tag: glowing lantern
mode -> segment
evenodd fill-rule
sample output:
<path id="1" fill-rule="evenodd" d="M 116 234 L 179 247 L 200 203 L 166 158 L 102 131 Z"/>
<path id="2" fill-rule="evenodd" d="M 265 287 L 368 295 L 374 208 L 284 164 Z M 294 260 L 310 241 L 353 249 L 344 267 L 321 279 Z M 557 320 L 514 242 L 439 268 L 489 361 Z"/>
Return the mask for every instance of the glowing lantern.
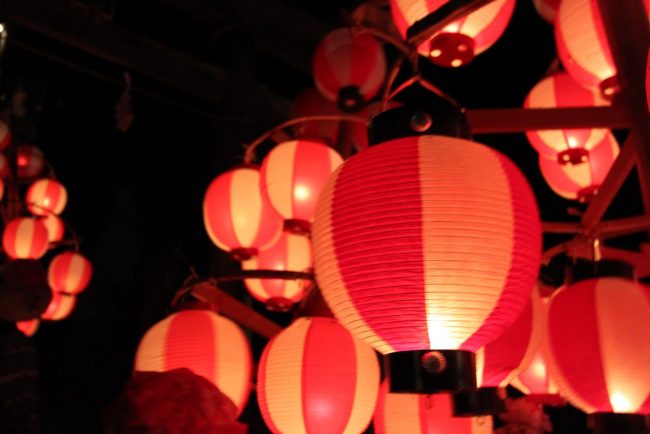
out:
<path id="1" fill-rule="evenodd" d="M 450 67 L 457 67 L 471 62 L 474 57 L 486 50 L 494 44 L 504 32 L 512 15 L 515 4 L 515 0 L 496 0 L 469 14 L 463 18 L 448 25 L 430 39 L 420 44 L 417 48 L 418 52 L 439 66 Z M 448 2 L 448 0 L 390 0 L 391 12 L 396 26 L 403 38 L 406 38 L 408 28 L 418 21 L 435 11 Z"/>
<path id="2" fill-rule="evenodd" d="M 329 176 L 343 161 L 341 157 L 336 151 L 321 143 L 307 140 L 295 140 L 282 143 L 271 150 L 262 163 L 261 174 L 261 187 L 262 195 L 285 220 L 285 230 L 296 233 L 308 233 L 310 229 L 310 223 L 313 218 L 319 195 Z"/>
<path id="3" fill-rule="evenodd" d="M 59 215 L 63 210 L 67 202 L 67 192 L 63 185 L 52 179 L 42 179 L 33 183 L 27 191 L 26 200 L 28 209 L 32 214 L 41 216 L 51 214 Z"/>
<path id="4" fill-rule="evenodd" d="M 344 326 L 392 360 L 410 360 L 418 354 L 443 362 L 450 357 L 472 358 L 466 353 L 476 351 L 505 331 L 515 320 L 527 302 L 536 279 L 541 247 L 541 229 L 535 198 L 525 179 L 513 163 L 494 150 L 467 140 L 441 136 L 421 136 L 394 140 L 371 147 L 347 160 L 330 178 L 319 202 L 312 235 L 317 282 L 330 309 Z M 475 378 L 466 378 L 467 387 Z M 447 358 L 440 350 L 450 350 Z"/>
<path id="5" fill-rule="evenodd" d="M 64 319 L 68 317 L 74 309 L 76 305 L 76 296 L 61 293 L 53 292 L 51 301 L 44 313 L 41 315 L 41 319 L 55 321 Z"/>
<path id="6" fill-rule="evenodd" d="M 221 174 L 208 187 L 203 204 L 204 225 L 210 238 L 217 247 L 230 253 L 233 257 L 239 260 L 244 260 L 256 255 L 259 250 L 275 242 L 280 233 L 282 221 L 262 199 L 259 186 L 260 182 L 260 174 L 259 169 L 252 167 L 240 167 Z"/>
<path id="7" fill-rule="evenodd" d="M 298 95 L 294 102 L 292 116 L 294 118 L 319 115 L 338 115 L 342 114 L 335 104 L 326 99 L 315 88 L 309 88 Z M 319 141 L 323 141 L 331 145 L 336 145 L 339 141 L 341 130 L 341 122 L 337 120 L 335 121 L 312 121 L 299 124 L 294 129 L 296 136 L 302 139 L 309 139 Z"/>
<path id="8" fill-rule="evenodd" d="M 40 323 L 40 319 L 31 319 L 33 320 L 21 321 L 16 322 L 16 326 L 18 330 L 22 332 L 25 336 L 29 337 L 33 337 L 38 330 Z"/>
<path id="9" fill-rule="evenodd" d="M 3 246 L 5 254 L 14 259 L 38 259 L 46 253 L 48 246 L 48 235 L 46 227 L 39 219 L 29 218 L 16 218 L 8 223 L 5 228 L 3 234 Z"/>
<path id="10" fill-rule="evenodd" d="M 552 24 L 554 24 L 557 14 L 560 2 L 560 0 L 532 0 L 535 8 L 540 16 L 547 21 Z"/>
<path id="11" fill-rule="evenodd" d="M 151 327 L 140 341 L 135 358 L 135 370 L 163 372 L 179 368 L 186 368 L 210 381 L 232 400 L 241 413 L 248 399 L 250 387 L 252 362 L 250 346 L 244 332 L 233 322 L 208 310 L 187 310 L 173 314 Z"/>
<path id="12" fill-rule="evenodd" d="M 57 216 L 53 214 L 48 214 L 41 219 L 41 221 L 45 226 L 47 230 L 49 243 L 54 243 L 58 242 L 62 240 L 65 232 L 65 227 L 62 220 Z"/>
<path id="13" fill-rule="evenodd" d="M 22 145 L 17 148 L 17 169 L 19 178 L 32 178 L 37 176 L 42 172 L 45 165 L 45 159 L 42 151 L 38 147 L 31 145 Z"/>
<path id="14" fill-rule="evenodd" d="M 452 407 L 449 394 L 434 394 L 430 395 L 401 393 L 389 393 L 388 382 L 384 382 L 381 387 L 373 421 L 374 433 L 382 434 L 493 434 L 492 417 L 452 417 Z"/>
<path id="15" fill-rule="evenodd" d="M 548 308 L 547 336 L 544 342 L 548 365 L 562 395 L 572 404 L 591 415 L 596 415 L 590 419 L 598 424 L 599 413 L 615 413 L 627 419 L 631 414 L 646 415 L 650 413 L 650 378 L 648 371 L 650 360 L 650 287 L 630 280 L 617 277 L 599 277 L 579 281 L 566 286 L 552 296 Z M 643 423 L 644 417 L 638 416 L 636 420 Z"/>
<path id="16" fill-rule="evenodd" d="M 276 434 L 291 434 L 295 433 L 316 434 L 362 433 L 370 423 L 377 398 L 380 376 L 376 355 L 372 349 L 354 337 L 333 319 L 315 317 L 311 318 L 300 318 L 270 341 L 262 354 L 258 372 L 258 401 L 264 419 L 269 429 Z"/>
<path id="17" fill-rule="evenodd" d="M 259 252 L 258 257 L 242 262 L 242 268 L 246 270 L 255 270 L 259 269 L 268 270 L 301 271 L 305 271 L 313 266 L 311 250 L 311 245 L 308 238 L 303 236 L 284 233 L 275 244 L 268 248 Z M 266 304 L 267 308 L 274 311 L 288 311 L 294 304 L 302 299 L 304 282 L 295 280 L 275 279 L 246 279 L 245 284 L 251 294 L 258 300 Z"/>
<path id="18" fill-rule="evenodd" d="M 89 283 L 92 275 L 92 266 L 89 260 L 82 255 L 74 252 L 64 252 L 54 257 L 50 263 L 48 270 L 48 283 L 51 289 L 55 292 L 60 292 L 75 295 L 80 293 L 85 290 Z"/>
<path id="19" fill-rule="evenodd" d="M 611 53 L 597 2 L 592 0 L 563 0 L 560 4 L 556 20 L 555 37 L 559 57 L 567 71 L 577 82 L 586 87 L 598 89 L 606 96 L 610 97 L 618 91 L 617 72 Z M 643 0 L 647 10 L 650 10 L 650 0 Z"/>
<path id="20" fill-rule="evenodd" d="M 10 145 L 12 137 L 11 132 L 8 126 L 5 122 L 0 121 L 0 151 L 4 150 L 5 149 Z"/>
<path id="21" fill-rule="evenodd" d="M 386 58 L 381 44 L 368 34 L 354 34 L 349 28 L 341 28 L 333 31 L 324 37 L 315 51 L 312 68 L 315 84 L 321 94 L 331 101 L 336 102 L 342 110 L 353 111 L 360 109 L 363 104 L 377 95 L 384 82 L 386 74 Z"/>
<path id="22" fill-rule="evenodd" d="M 576 200 L 585 203 L 591 200 L 604 180 L 619 153 L 619 147 L 613 135 L 608 134 L 600 145 L 590 152 L 588 161 L 584 163 L 560 165 L 556 159 L 550 159 L 540 155 L 539 164 L 543 177 L 554 192 L 567 199 Z"/>
<path id="23" fill-rule="evenodd" d="M 589 152 L 603 141 L 610 131 L 606 129 L 565 129 L 563 130 L 549 130 L 527 131 L 526 136 L 534 148 L 541 154 L 549 158 L 555 158 L 562 164 L 578 164 L 588 160 Z M 596 92 L 584 88 L 579 85 L 568 75 L 564 73 L 559 73 L 545 78 L 536 85 L 529 93 L 524 104 L 524 108 L 554 108 L 602 106 L 610 104 Z"/>

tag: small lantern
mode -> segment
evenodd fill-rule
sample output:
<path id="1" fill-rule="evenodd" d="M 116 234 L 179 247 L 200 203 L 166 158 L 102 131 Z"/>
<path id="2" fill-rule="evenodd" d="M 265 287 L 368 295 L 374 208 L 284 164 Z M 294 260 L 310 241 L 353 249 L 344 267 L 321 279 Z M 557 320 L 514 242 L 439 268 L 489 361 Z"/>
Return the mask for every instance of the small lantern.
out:
<path id="1" fill-rule="evenodd" d="M 0 151 L 2 151 L 8 147 L 11 143 L 12 137 L 11 132 L 9 127 L 5 122 L 1 121 L 0 122 Z"/>
<path id="2" fill-rule="evenodd" d="M 256 257 L 242 263 L 242 269 L 247 270 L 259 270 L 306 271 L 313 266 L 311 243 L 307 237 L 287 233 L 283 233 L 276 243 L 267 249 L 260 251 Z M 251 295 L 266 305 L 270 311 L 289 311 L 294 304 L 302 300 L 305 283 L 297 280 L 275 279 L 246 279 L 245 284 Z"/>
<path id="3" fill-rule="evenodd" d="M 53 292 L 51 301 L 44 313 L 41 315 L 41 319 L 46 320 L 56 321 L 64 319 L 68 317 L 74 309 L 77 301 L 76 296 L 55 292 Z"/>
<path id="4" fill-rule="evenodd" d="M 41 219 L 41 221 L 45 226 L 47 230 L 49 243 L 56 243 L 62 240 L 64 236 L 65 232 L 65 227 L 63 221 L 57 216 L 53 214 L 48 214 Z"/>
<path id="5" fill-rule="evenodd" d="M 43 170 L 45 166 L 45 158 L 43 152 L 38 147 L 31 145 L 22 145 L 17 147 L 17 169 L 19 178 L 33 178 L 39 175 Z"/>
<path id="6" fill-rule="evenodd" d="M 42 179 L 33 183 L 28 189 L 26 197 L 27 208 L 32 214 L 41 216 L 51 214 L 60 215 L 67 203 L 67 192 L 63 185 L 52 179 Z"/>
<path id="7" fill-rule="evenodd" d="M 13 220 L 8 223 L 4 229 L 3 236 L 3 246 L 5 254 L 14 259 L 39 259 L 45 254 L 48 248 L 48 234 L 45 226 L 40 219 L 21 217 Z"/>
<path id="8" fill-rule="evenodd" d="M 233 322 L 208 310 L 186 310 L 171 315 L 150 328 L 139 343 L 135 358 L 135 370 L 163 372 L 179 368 L 186 368 L 208 380 L 231 399 L 241 413 L 248 399 L 250 388 L 252 359 L 250 346 L 244 332 Z"/>
<path id="9" fill-rule="evenodd" d="M 496 0 L 469 14 L 457 21 L 450 23 L 428 40 L 420 44 L 417 49 L 420 54 L 428 58 L 437 65 L 445 67 L 459 67 L 472 61 L 474 57 L 491 47 L 505 31 L 515 6 L 515 0 Z M 403 38 L 407 39 L 407 30 L 413 25 L 446 4 L 449 0 L 390 0 L 391 12 L 396 26 Z"/>
<path id="10" fill-rule="evenodd" d="M 33 320 L 20 321 L 16 322 L 16 328 L 24 334 L 25 336 L 30 337 L 34 336 L 38 330 L 40 323 L 40 319 L 31 319 Z"/>
<path id="11" fill-rule="evenodd" d="M 378 94 L 385 80 L 387 64 L 384 51 L 380 43 L 368 34 L 355 34 L 349 28 L 341 28 L 333 31 L 324 37 L 316 49 L 314 56 L 312 69 L 316 86 L 323 96 L 329 100 L 337 103 L 340 108 L 345 111 L 357 111 L 367 102 Z"/>
<path id="12" fill-rule="evenodd" d="M 543 19 L 552 24 L 554 24 L 557 14 L 559 8 L 560 0 L 533 0 L 533 3 L 537 12 Z"/>
<path id="13" fill-rule="evenodd" d="M 318 198 L 329 176 L 342 162 L 342 158 L 336 151 L 322 143 L 308 140 L 292 140 L 280 144 L 271 150 L 262 163 L 261 174 L 261 191 L 267 202 L 285 219 L 284 226 L 287 231 L 299 234 L 309 233 Z"/>
<path id="14" fill-rule="evenodd" d="M 48 270 L 48 283 L 51 289 L 55 292 L 60 292 L 75 295 L 80 293 L 85 290 L 89 283 L 92 275 L 92 266 L 89 260 L 79 253 L 71 252 L 64 252 L 54 257 L 50 263 Z"/>
<path id="15" fill-rule="evenodd" d="M 337 434 L 341 433 L 360 434 L 366 429 L 372 417 L 378 393 L 380 374 L 376 355 L 372 349 L 354 337 L 333 319 L 314 317 L 310 318 L 300 318 L 279 334 L 272 338 L 263 352 L 258 371 L 258 401 L 262 415 L 269 429 L 275 434 Z"/>
<path id="16" fill-rule="evenodd" d="M 210 184 L 204 197 L 203 206 L 204 225 L 210 238 L 217 247 L 228 252 L 237 260 L 245 260 L 257 254 L 259 250 L 275 242 L 281 231 L 282 220 L 262 199 L 260 192 L 260 173 L 258 168 L 246 166 L 237 168 L 221 174 Z"/>
<path id="17" fill-rule="evenodd" d="M 339 115 L 342 113 L 335 104 L 328 100 L 320 94 L 318 90 L 314 88 L 308 88 L 297 96 L 293 104 L 292 117 L 295 118 L 320 115 Z M 325 142 L 333 147 L 339 142 L 342 131 L 340 119 L 331 121 L 312 121 L 301 123 L 295 126 L 293 130 L 298 138 Z"/>

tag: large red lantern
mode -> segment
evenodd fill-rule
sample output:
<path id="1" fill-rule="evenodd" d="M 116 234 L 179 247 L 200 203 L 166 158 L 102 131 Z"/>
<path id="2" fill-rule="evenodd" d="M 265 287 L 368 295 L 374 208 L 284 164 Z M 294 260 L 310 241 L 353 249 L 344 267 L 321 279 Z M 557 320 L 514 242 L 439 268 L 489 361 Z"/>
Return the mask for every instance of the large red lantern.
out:
<path id="1" fill-rule="evenodd" d="M 650 287 L 630 280 L 618 277 L 599 277 L 579 281 L 566 286 L 552 296 L 548 308 L 547 337 L 545 344 L 548 365 L 562 395 L 572 404 L 589 414 L 596 414 L 591 420 L 597 423 L 601 413 L 614 413 L 620 415 L 650 415 L 650 376 L 648 372 L 650 359 Z M 640 416 L 636 420 L 642 423 L 645 418 Z"/>
<path id="2" fill-rule="evenodd" d="M 53 291 L 76 295 L 85 290 L 89 283 L 92 275 L 92 266 L 89 260 L 79 253 L 71 252 L 64 252 L 54 257 L 50 263 L 48 270 L 48 284 Z"/>
<path id="3" fill-rule="evenodd" d="M 41 316 L 41 319 L 45 320 L 56 321 L 64 319 L 68 317 L 74 309 L 77 301 L 76 296 L 55 292 L 53 292 L 51 301 L 45 311 Z"/>
<path id="4" fill-rule="evenodd" d="M 588 160 L 590 151 L 602 142 L 610 131 L 606 129 L 564 129 L 562 130 L 549 130 L 527 131 L 526 136 L 536 150 L 547 158 L 555 158 L 560 164 L 578 164 Z M 566 73 L 559 73 L 542 79 L 529 93 L 524 104 L 524 108 L 555 108 L 604 106 L 609 104 L 598 92 L 584 88 L 578 84 Z"/>
<path id="5" fill-rule="evenodd" d="M 1 151 L 7 148 L 10 144 L 12 139 L 11 132 L 8 125 L 4 122 L 0 120 L 0 151 Z"/>
<path id="6" fill-rule="evenodd" d="M 386 60 L 382 45 L 369 34 L 355 34 L 351 29 L 344 28 L 333 31 L 324 37 L 315 51 L 313 62 L 313 75 L 316 86 L 323 96 L 329 100 L 337 103 L 342 110 L 353 111 L 360 109 L 364 102 L 368 101 L 378 94 L 384 82 L 386 74 Z"/>
<path id="7" fill-rule="evenodd" d="M 27 191 L 26 200 L 28 209 L 32 214 L 41 216 L 51 214 L 59 215 L 63 210 L 67 202 L 67 192 L 64 186 L 55 180 L 51 179 L 40 179 L 32 184 Z"/>
<path id="8" fill-rule="evenodd" d="M 306 271 L 313 266 L 311 243 L 307 237 L 287 233 L 283 233 L 276 243 L 268 248 L 259 252 L 257 257 L 242 262 L 242 268 L 246 270 L 259 270 Z M 299 280 L 269 279 L 246 279 L 245 284 L 249 292 L 258 300 L 266 304 L 267 308 L 274 311 L 288 311 L 293 305 L 302 299 L 305 282 Z"/>
<path id="9" fill-rule="evenodd" d="M 250 346 L 244 333 L 235 323 L 210 311 L 204 310 L 187 310 L 173 314 L 151 327 L 140 341 L 135 358 L 135 370 L 163 372 L 179 368 L 186 368 L 210 381 L 232 400 L 241 413 L 248 399 L 250 388 L 252 361 Z"/>
<path id="10" fill-rule="evenodd" d="M 496 0 L 469 14 L 459 20 L 449 24 L 430 39 L 420 44 L 417 49 L 420 54 L 427 57 L 437 65 L 447 67 L 458 67 L 471 62 L 474 57 L 486 50 L 494 44 L 504 32 L 512 15 L 515 4 L 515 0 Z M 394 22 L 402 37 L 406 39 L 407 31 L 409 27 L 446 4 L 450 0 L 390 0 L 391 10 Z"/>
<path id="11" fill-rule="evenodd" d="M 263 352 L 258 371 L 258 399 L 261 412 L 268 427 L 274 434 L 336 434 L 343 433 L 358 434 L 364 431 L 371 420 L 377 397 L 380 377 L 379 368 L 375 352 L 365 344 L 354 337 L 333 319 L 314 317 L 310 318 L 300 318 L 271 340 Z"/>
<path id="12" fill-rule="evenodd" d="M 280 144 L 271 150 L 262 163 L 261 174 L 261 191 L 266 200 L 285 220 L 285 230 L 296 233 L 309 233 L 319 195 L 329 176 L 342 162 L 342 158 L 336 151 L 322 143 L 308 140 L 292 140 Z"/>
<path id="13" fill-rule="evenodd" d="M 548 158 L 540 154 L 539 163 L 541 173 L 552 190 L 560 196 L 567 199 L 576 200 L 584 203 L 589 202 L 595 194 L 607 175 L 619 153 L 619 147 L 613 135 L 609 133 L 602 142 L 589 153 L 588 161 L 576 164 L 558 164 L 557 160 Z"/>
<path id="14" fill-rule="evenodd" d="M 554 24 L 557 14 L 559 8 L 560 0 L 533 0 L 533 3 L 539 15 L 549 23 Z"/>
<path id="15" fill-rule="evenodd" d="M 441 136 L 421 136 L 394 140 L 372 147 L 350 158 L 331 177 L 321 196 L 313 228 L 313 240 L 316 277 L 326 302 L 344 326 L 392 360 L 414 360 L 415 353 L 440 359 L 440 350 L 450 350 L 449 357 L 472 358 L 466 353 L 476 351 L 501 334 L 515 321 L 527 302 L 536 279 L 541 247 L 541 228 L 534 196 L 524 177 L 512 162 L 494 150 L 467 140 Z"/>
<path id="16" fill-rule="evenodd" d="M 43 152 L 38 147 L 31 145 L 22 145 L 17 147 L 17 170 L 19 178 L 33 178 L 39 175 L 43 170 L 45 166 L 45 158 Z"/>
<path id="17" fill-rule="evenodd" d="M 617 71 L 612 57 L 597 0 L 563 0 L 560 4 L 556 20 L 555 31 L 555 37 L 559 57 L 568 73 L 582 86 L 598 89 L 606 96 L 610 97 L 618 90 Z M 650 0 L 643 0 L 647 10 L 650 11 Z"/>
<path id="18" fill-rule="evenodd" d="M 5 254 L 14 259 L 39 259 L 45 254 L 48 248 L 48 233 L 46 228 L 40 219 L 21 217 L 13 220 L 8 223 L 4 229 L 2 242 Z"/>
<path id="19" fill-rule="evenodd" d="M 388 382 L 384 382 L 381 387 L 373 422 L 375 433 L 382 434 L 492 434 L 493 428 L 491 417 L 452 417 L 452 406 L 449 394 L 433 394 L 429 395 L 401 393 L 389 393 L 389 387 Z"/>
<path id="20" fill-rule="evenodd" d="M 210 238 L 217 247 L 228 252 L 235 258 L 239 260 L 248 259 L 256 254 L 259 250 L 275 242 L 281 231 L 282 222 L 279 216 L 264 202 L 260 193 L 260 174 L 259 169 L 252 167 L 240 167 L 221 174 L 208 187 L 203 203 L 203 214 L 205 228 Z"/>

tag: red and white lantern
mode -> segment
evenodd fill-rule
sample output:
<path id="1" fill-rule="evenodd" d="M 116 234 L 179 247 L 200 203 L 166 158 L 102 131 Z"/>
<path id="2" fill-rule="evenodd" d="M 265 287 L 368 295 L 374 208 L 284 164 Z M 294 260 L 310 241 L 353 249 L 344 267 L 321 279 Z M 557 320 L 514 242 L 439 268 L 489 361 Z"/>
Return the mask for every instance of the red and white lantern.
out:
<path id="1" fill-rule="evenodd" d="M 512 15 L 516 0 L 496 0 L 456 21 L 449 24 L 430 39 L 420 44 L 417 49 L 420 54 L 428 58 L 437 65 L 447 67 L 459 67 L 472 61 L 475 56 L 486 50 L 494 44 L 504 32 Z M 390 0 L 391 12 L 396 26 L 403 38 L 406 39 L 407 31 L 410 26 L 432 13 L 448 2 L 448 0 Z"/>
<path id="2" fill-rule="evenodd" d="M 534 148 L 548 159 L 555 158 L 560 164 L 579 164 L 587 161 L 589 157 L 589 152 L 603 141 L 609 133 L 609 129 L 600 128 L 596 129 L 572 129 L 550 130 L 527 131 L 526 136 Z M 524 104 L 524 108 L 559 108 L 606 106 L 610 103 L 602 97 L 599 92 L 587 89 L 579 85 L 567 73 L 558 73 L 543 79 L 529 93 Z"/>
<path id="3" fill-rule="evenodd" d="M 240 414 L 248 399 L 250 389 L 252 362 L 251 350 L 245 333 L 233 322 L 208 310 L 187 310 L 173 314 L 151 327 L 141 340 L 136 353 L 134 370 L 139 371 L 147 371 L 164 372 L 179 368 L 186 368 L 210 381 L 222 392 L 230 398 L 237 407 Z"/>
<path id="4" fill-rule="evenodd" d="M 363 104 L 378 94 L 385 80 L 387 64 L 382 45 L 369 34 L 356 34 L 348 28 L 336 29 L 324 37 L 315 51 L 312 69 L 316 86 L 323 96 L 335 103 L 343 110 L 348 111 L 356 111 L 361 108 Z"/>
<path id="5" fill-rule="evenodd" d="M 13 220 L 8 223 L 4 229 L 3 236 L 3 246 L 5 254 L 14 259 L 39 259 L 45 254 L 48 248 L 48 234 L 45 226 L 40 219 L 21 217 Z"/>
<path id="6" fill-rule="evenodd" d="M 5 122 L 1 121 L 0 122 L 0 151 L 2 151 L 8 147 L 11 143 L 12 137 L 11 132 L 9 127 Z"/>
<path id="7" fill-rule="evenodd" d="M 540 154 L 539 163 L 541 173 L 552 190 L 560 196 L 572 200 L 577 200 L 583 203 L 588 203 L 595 194 L 607 175 L 619 153 L 619 146 L 612 134 L 608 133 L 604 140 L 590 152 L 588 161 L 576 164 L 558 164 L 557 159 L 547 158 Z"/>
<path id="8" fill-rule="evenodd" d="M 452 406 L 449 394 L 423 394 L 389 393 L 388 381 L 384 381 L 381 387 L 373 421 L 374 433 L 382 434 L 492 434 L 493 426 L 491 417 L 452 417 Z"/>
<path id="9" fill-rule="evenodd" d="M 49 243 L 56 243 L 62 240 L 64 236 L 65 232 L 65 227 L 63 221 L 57 216 L 53 214 L 48 214 L 41 219 L 41 221 L 45 226 L 47 230 Z"/>
<path id="10" fill-rule="evenodd" d="M 31 145 L 22 145 L 17 147 L 17 169 L 19 178 L 33 178 L 41 174 L 45 166 L 45 158 L 43 152 L 38 147 Z"/>
<path id="11" fill-rule="evenodd" d="M 260 173 L 258 168 L 250 166 L 233 169 L 218 176 L 208 187 L 203 203 L 203 211 L 204 223 L 207 233 L 214 244 L 221 249 L 229 252 L 235 259 L 244 260 L 256 255 L 258 251 L 274 243 L 279 236 L 282 228 L 282 220 L 262 198 L 260 191 Z"/>
<path id="12" fill-rule="evenodd" d="M 242 269 L 247 270 L 270 270 L 293 271 L 306 271 L 312 268 L 313 264 L 310 241 L 307 237 L 288 233 L 283 233 L 276 243 L 267 249 L 260 251 L 256 257 L 242 263 Z M 269 279 L 245 279 L 245 285 L 252 296 L 266 305 L 269 310 L 276 311 L 288 311 L 293 305 L 302 299 L 305 283 L 299 280 Z"/>
<path id="13" fill-rule="evenodd" d="M 73 311 L 76 305 L 76 296 L 55 292 L 53 292 L 51 301 L 45 311 L 41 316 L 42 320 L 58 321 L 67 318 Z"/>
<path id="14" fill-rule="evenodd" d="M 310 223 L 313 218 L 319 196 L 330 175 L 343 161 L 342 157 L 334 150 L 322 143 L 308 140 L 293 140 L 279 144 L 271 150 L 262 163 L 261 174 L 261 191 L 265 199 L 285 220 L 285 230 L 296 233 L 308 233 L 310 229 Z"/>
<path id="15" fill-rule="evenodd" d="M 336 434 L 343 433 L 360 434 L 366 429 L 373 415 L 379 387 L 380 373 L 376 355 L 372 349 L 354 337 L 333 319 L 314 317 L 298 319 L 269 342 L 262 355 L 258 371 L 258 401 L 262 415 L 269 429 L 275 434 Z"/>
<path id="16" fill-rule="evenodd" d="M 533 0 L 533 3 L 538 13 L 543 19 L 554 25 L 557 14 L 559 8 L 560 0 Z"/>
<path id="17" fill-rule="evenodd" d="M 28 209 L 32 214 L 41 216 L 51 214 L 60 215 L 67 203 L 67 192 L 64 186 L 55 180 L 51 179 L 40 179 L 32 184 L 27 191 L 26 200 Z"/>
<path id="18" fill-rule="evenodd" d="M 64 252 L 54 257 L 50 263 L 48 270 L 48 283 L 51 289 L 55 292 L 60 292 L 75 295 L 80 293 L 85 290 L 89 283 L 92 275 L 92 266 L 89 260 L 82 255 L 74 252 Z"/>

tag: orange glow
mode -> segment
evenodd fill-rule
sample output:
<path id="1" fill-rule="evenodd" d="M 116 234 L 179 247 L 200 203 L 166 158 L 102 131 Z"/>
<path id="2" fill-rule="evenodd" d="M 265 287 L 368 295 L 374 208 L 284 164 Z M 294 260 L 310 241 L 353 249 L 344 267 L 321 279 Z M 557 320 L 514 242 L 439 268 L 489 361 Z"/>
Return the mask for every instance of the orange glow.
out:
<path id="1" fill-rule="evenodd" d="M 85 290 L 89 283 L 92 275 L 92 265 L 83 255 L 73 252 L 64 252 L 53 258 L 48 268 L 48 284 L 53 291 L 76 295 Z"/>
<path id="2" fill-rule="evenodd" d="M 27 206 L 30 212 L 35 215 L 44 216 L 50 214 L 60 215 L 67 203 L 67 191 L 60 183 L 52 179 L 42 179 L 33 183 L 28 190 L 26 197 Z"/>
<path id="3" fill-rule="evenodd" d="M 18 218 L 9 222 L 4 229 L 3 236 L 3 246 L 5 254 L 14 259 L 39 259 L 46 253 L 48 246 L 48 233 L 46 228 L 40 219 L 28 218 Z"/>
<path id="4" fill-rule="evenodd" d="M 41 319 L 55 321 L 64 319 L 68 317 L 74 309 L 76 305 L 76 296 L 54 292 L 52 295 L 52 299 L 45 311 L 41 316 Z"/>
<path id="5" fill-rule="evenodd" d="M 31 319 L 33 320 L 19 321 L 16 324 L 17 329 L 21 331 L 25 336 L 30 337 L 34 336 L 38 330 L 40 323 L 40 319 Z"/>

